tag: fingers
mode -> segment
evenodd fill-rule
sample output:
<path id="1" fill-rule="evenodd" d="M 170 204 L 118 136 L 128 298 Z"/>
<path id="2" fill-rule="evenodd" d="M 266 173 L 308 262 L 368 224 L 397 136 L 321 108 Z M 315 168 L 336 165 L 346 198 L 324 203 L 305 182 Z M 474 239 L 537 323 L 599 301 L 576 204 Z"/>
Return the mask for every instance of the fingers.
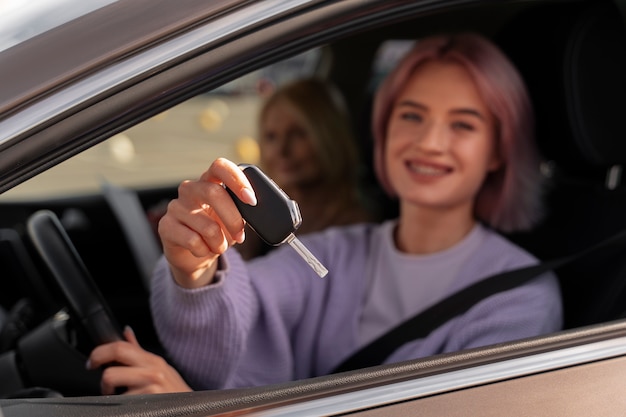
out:
<path id="1" fill-rule="evenodd" d="M 257 201 L 252 186 L 240 168 L 232 162 L 223 158 L 218 158 L 200 178 L 200 183 L 212 185 L 204 187 L 204 192 L 203 201 L 209 204 L 209 212 L 211 208 L 217 216 L 218 222 L 231 238 L 240 243 L 242 243 L 245 237 L 243 227 L 245 223 L 230 196 L 224 187 L 230 189 L 242 202 L 252 205 L 256 205 Z M 213 185 L 213 184 L 221 185 L 219 187 Z"/>
<path id="2" fill-rule="evenodd" d="M 175 279 L 179 285 L 188 288 L 198 287 L 210 283 L 217 265 L 216 259 L 236 242 L 242 243 L 245 238 L 245 222 L 228 192 L 224 187 L 227 187 L 245 203 L 256 205 L 256 198 L 248 179 L 237 165 L 226 159 L 220 158 L 213 162 L 207 171 L 196 181 L 183 181 L 178 188 L 178 197 L 170 202 L 166 213 L 159 222 L 158 229 L 163 246 L 164 253 L 171 267 Z"/>
<path id="3" fill-rule="evenodd" d="M 124 329 L 123 334 L 127 341 L 134 345 L 139 346 L 139 345 L 138 341 L 134 332 L 130 326 L 126 326 Z"/>
<path id="4" fill-rule="evenodd" d="M 152 360 L 151 356 L 156 356 L 142 349 L 139 345 L 124 341 L 117 341 L 97 346 L 92 350 L 87 365 L 88 369 L 95 369 L 112 363 L 116 363 L 124 365 L 140 365 L 148 362 Z"/>
<path id="5" fill-rule="evenodd" d="M 179 199 L 172 201 L 172 214 L 186 226 L 199 234 L 213 253 L 222 253 L 224 249 L 224 243 L 228 248 L 228 243 L 234 241 L 242 241 L 241 236 L 245 223 L 227 191 L 220 185 L 213 183 L 201 181 L 186 181 L 179 186 Z"/>
<path id="6" fill-rule="evenodd" d="M 139 346 L 132 330 L 128 328 L 123 332 L 128 341 L 120 341 L 98 346 L 92 351 L 87 366 L 89 370 L 107 366 L 103 371 L 101 381 L 101 390 L 104 395 L 114 395 L 117 388 L 125 388 L 125 394 L 175 392 L 192 391 L 177 371 L 173 368 L 161 357 L 144 350 Z"/>
<path id="7" fill-rule="evenodd" d="M 101 382 L 101 390 L 104 395 L 112 395 L 116 393 L 116 389 L 121 387 L 125 388 L 124 394 L 128 395 L 191 391 L 191 389 L 177 372 L 160 357 L 156 357 L 156 359 L 146 366 L 139 367 L 121 366 L 112 366 L 105 369 L 102 375 Z"/>
<path id="8" fill-rule="evenodd" d="M 253 189 L 247 178 L 236 164 L 224 158 L 218 158 L 213 162 L 209 168 L 201 177 L 201 181 L 207 181 L 222 184 L 232 190 L 243 202 L 255 206 L 257 202 Z"/>
<path id="9" fill-rule="evenodd" d="M 125 387 L 124 394 L 155 393 L 165 392 L 157 387 L 162 386 L 163 376 L 159 374 L 150 373 L 147 369 L 130 367 L 114 366 L 104 370 L 101 380 L 101 391 L 103 395 L 115 395 L 117 387 Z"/>
<path id="10" fill-rule="evenodd" d="M 212 254 L 221 254 L 231 244 L 235 242 L 243 242 L 245 222 L 224 186 L 228 187 L 244 202 L 255 205 L 256 198 L 248 180 L 239 167 L 227 159 L 216 159 L 198 181 L 183 181 L 178 188 L 178 198 L 170 202 L 167 212 L 159 224 L 159 230 L 160 236 L 171 244 L 187 248 L 197 257 L 203 257 Z"/>

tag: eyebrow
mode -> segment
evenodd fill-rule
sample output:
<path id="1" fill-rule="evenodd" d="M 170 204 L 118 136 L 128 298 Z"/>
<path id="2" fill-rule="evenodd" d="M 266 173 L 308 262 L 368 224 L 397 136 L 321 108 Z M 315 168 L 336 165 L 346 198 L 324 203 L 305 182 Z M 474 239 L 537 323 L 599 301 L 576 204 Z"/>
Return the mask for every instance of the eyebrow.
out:
<path id="1" fill-rule="evenodd" d="M 474 109 L 470 108 L 457 108 L 459 109 L 454 109 L 449 113 L 456 114 L 461 114 L 472 115 L 486 122 L 486 118 L 478 111 Z M 416 108 L 426 111 L 428 110 L 428 107 L 418 102 L 410 100 L 404 100 L 399 102 L 397 106 L 400 107 L 404 106 Z"/>

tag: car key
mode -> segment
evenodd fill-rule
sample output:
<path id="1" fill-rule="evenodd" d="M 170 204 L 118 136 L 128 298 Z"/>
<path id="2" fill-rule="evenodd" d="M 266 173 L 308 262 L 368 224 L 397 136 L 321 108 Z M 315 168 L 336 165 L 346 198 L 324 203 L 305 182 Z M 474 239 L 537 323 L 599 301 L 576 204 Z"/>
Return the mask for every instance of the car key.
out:
<path id="1" fill-rule="evenodd" d="M 324 277 L 328 271 L 319 261 L 294 234 L 302 221 L 301 215 L 297 203 L 293 200 L 270 178 L 261 171 L 257 166 L 250 164 L 238 164 L 250 182 L 257 198 L 257 206 L 252 206 L 242 202 L 230 189 L 226 188 L 243 217 L 250 226 L 259 236 L 262 240 L 271 245 L 278 246 L 288 242 L 320 277 Z"/>

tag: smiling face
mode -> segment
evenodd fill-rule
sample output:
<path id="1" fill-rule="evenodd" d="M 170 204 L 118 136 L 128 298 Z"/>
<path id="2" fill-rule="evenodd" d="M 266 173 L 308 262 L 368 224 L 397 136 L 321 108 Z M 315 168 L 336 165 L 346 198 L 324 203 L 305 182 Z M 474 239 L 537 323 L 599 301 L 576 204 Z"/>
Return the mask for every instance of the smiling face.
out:
<path id="1" fill-rule="evenodd" d="M 274 102 L 265 110 L 260 125 L 260 139 L 261 163 L 267 174 L 275 180 L 278 185 L 284 189 L 296 187 L 304 187 L 319 182 L 322 177 L 322 171 L 312 137 L 303 116 L 287 101 L 282 99 Z"/>
<path id="2" fill-rule="evenodd" d="M 385 155 L 385 162 L 390 183 L 403 203 L 431 209 L 449 210 L 458 208 L 472 212 L 475 197 L 488 172 L 496 169 L 501 165 L 496 153 L 494 119 L 480 95 L 469 73 L 461 65 L 449 62 L 427 61 L 418 67 L 396 99 L 389 118 Z"/>

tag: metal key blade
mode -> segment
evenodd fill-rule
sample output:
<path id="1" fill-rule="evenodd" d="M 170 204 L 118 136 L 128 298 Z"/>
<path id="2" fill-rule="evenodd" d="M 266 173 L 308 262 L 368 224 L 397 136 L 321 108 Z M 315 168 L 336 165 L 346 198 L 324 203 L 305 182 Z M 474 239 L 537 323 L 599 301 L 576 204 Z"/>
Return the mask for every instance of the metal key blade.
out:
<path id="1" fill-rule="evenodd" d="M 321 263 L 292 232 L 288 238 L 287 241 L 296 251 L 309 265 L 322 279 L 329 272 Z"/>

